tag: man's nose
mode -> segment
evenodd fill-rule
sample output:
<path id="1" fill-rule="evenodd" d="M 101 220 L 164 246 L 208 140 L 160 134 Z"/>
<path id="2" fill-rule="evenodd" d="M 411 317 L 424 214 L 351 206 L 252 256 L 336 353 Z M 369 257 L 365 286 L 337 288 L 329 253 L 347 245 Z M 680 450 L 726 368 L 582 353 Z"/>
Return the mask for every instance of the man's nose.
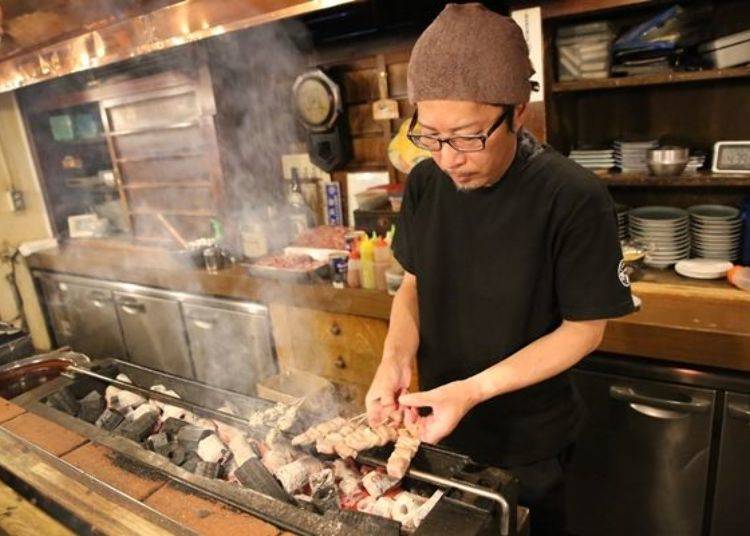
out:
<path id="1" fill-rule="evenodd" d="M 455 149 L 446 142 L 444 142 L 440 151 L 440 157 L 442 166 L 446 169 L 453 169 L 461 165 L 465 159 L 465 155 Z"/>

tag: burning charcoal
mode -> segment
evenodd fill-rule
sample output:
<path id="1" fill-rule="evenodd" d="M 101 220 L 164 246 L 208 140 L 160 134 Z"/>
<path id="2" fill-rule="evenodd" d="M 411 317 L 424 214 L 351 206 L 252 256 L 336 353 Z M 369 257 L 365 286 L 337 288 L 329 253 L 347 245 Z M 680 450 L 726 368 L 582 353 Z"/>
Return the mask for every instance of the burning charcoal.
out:
<path id="1" fill-rule="evenodd" d="M 203 461 L 198 461 L 193 472 L 197 475 L 209 478 L 217 478 L 220 470 L 220 465 L 217 463 Z"/>
<path id="2" fill-rule="evenodd" d="M 48 398 L 48 404 L 57 409 L 70 415 L 74 416 L 79 412 L 80 405 L 70 390 L 66 387 L 52 394 Z"/>
<path id="3" fill-rule="evenodd" d="M 243 435 L 236 435 L 231 440 L 227 446 L 229 447 L 234 459 L 238 465 L 242 465 L 247 459 L 254 457 L 258 457 L 253 450 L 251 446 Z"/>
<path id="4" fill-rule="evenodd" d="M 299 490 L 308 483 L 310 475 L 315 473 L 323 469 L 322 463 L 318 460 L 310 456 L 303 456 L 298 459 L 278 469 L 273 475 L 279 480 L 286 491 L 291 494 Z"/>
<path id="5" fill-rule="evenodd" d="M 371 512 L 372 514 L 388 518 L 391 518 L 392 511 L 395 504 L 394 500 L 389 497 L 382 496 L 376 500 L 375 504 L 372 508 Z"/>
<path id="6" fill-rule="evenodd" d="M 184 462 L 181 465 L 182 468 L 190 472 L 194 472 L 197 465 L 201 460 L 197 455 L 191 453 L 186 455 Z"/>
<path id="7" fill-rule="evenodd" d="M 78 417 L 83 420 L 90 423 L 95 423 L 104 410 L 106 404 L 101 394 L 96 391 L 92 391 L 80 401 L 80 408 L 78 412 Z"/>
<path id="8" fill-rule="evenodd" d="M 177 441 L 189 452 L 195 452 L 198 448 L 200 441 L 212 434 L 212 431 L 204 428 L 193 425 L 187 425 L 179 429 L 176 435 Z"/>
<path id="9" fill-rule="evenodd" d="M 171 440 L 175 438 L 180 429 L 188 425 L 185 421 L 180 420 L 176 418 L 169 417 L 164 421 L 162 426 L 161 431 L 167 434 Z"/>
<path id="10" fill-rule="evenodd" d="M 442 490 L 438 490 L 433 493 L 433 495 L 419 506 L 404 522 L 404 528 L 411 530 L 418 528 L 421 523 L 440 500 L 443 496 L 444 492 Z"/>
<path id="11" fill-rule="evenodd" d="M 119 413 L 111 409 L 106 409 L 98 418 L 95 423 L 96 426 L 104 429 L 110 431 L 114 430 L 124 421 L 124 417 Z"/>
<path id="12" fill-rule="evenodd" d="M 369 495 L 375 498 L 379 497 L 398 484 L 399 480 L 391 477 L 386 474 L 373 470 L 362 478 L 362 484 Z"/>
<path id="13" fill-rule="evenodd" d="M 282 467 L 292 462 L 294 458 L 294 453 L 290 448 L 277 447 L 266 452 L 262 459 L 263 464 L 270 472 L 275 473 Z"/>
<path id="14" fill-rule="evenodd" d="M 230 457 L 222 462 L 220 464 L 219 478 L 226 480 L 230 480 L 231 477 L 234 473 L 238 467 L 237 463 L 235 461 L 232 457 Z"/>
<path id="15" fill-rule="evenodd" d="M 337 510 L 341 508 L 340 498 L 337 490 L 335 484 L 331 483 L 318 487 L 313 493 L 312 497 L 313 503 L 318 511 L 322 513 L 329 510 Z"/>
<path id="16" fill-rule="evenodd" d="M 127 438 L 140 443 L 151 433 L 158 419 L 154 413 L 147 413 L 133 421 L 124 421 L 123 424 L 118 427 L 117 431 L 122 435 Z"/>
<path id="17" fill-rule="evenodd" d="M 415 494 L 405 491 L 401 491 L 395 498 L 394 505 L 391 512 L 391 517 L 395 520 L 404 524 L 415 515 L 420 506 L 426 502 L 426 499 Z"/>
<path id="18" fill-rule="evenodd" d="M 196 452 L 202 460 L 213 463 L 217 463 L 229 455 L 229 450 L 219 438 L 216 434 L 210 434 L 200 441 L 196 450 Z"/>
<path id="19" fill-rule="evenodd" d="M 149 413 L 155 415 L 158 421 L 159 414 L 158 409 L 153 407 L 149 404 L 142 404 L 135 409 L 130 412 L 126 415 L 126 419 L 130 421 L 134 421 L 144 415 Z"/>
<path id="20" fill-rule="evenodd" d="M 170 447 L 166 455 L 175 465 L 182 465 L 186 462 L 187 458 L 187 452 L 185 448 L 180 445 L 176 443 L 171 443 L 169 447 Z"/>
<path id="21" fill-rule="evenodd" d="M 247 487 L 259 492 L 286 502 L 290 502 L 290 497 L 284 490 L 279 483 L 265 467 L 258 458 L 250 458 L 235 471 L 234 476 L 243 486 Z"/>
<path id="22" fill-rule="evenodd" d="M 163 404 L 161 408 L 162 410 L 162 414 L 164 419 L 170 418 L 181 419 L 185 417 L 186 411 L 185 409 L 169 404 Z"/>
<path id="23" fill-rule="evenodd" d="M 121 413 L 130 408 L 135 408 L 145 403 L 146 399 L 139 394 L 124 390 L 120 390 L 117 394 L 112 397 L 110 406 Z"/>
<path id="24" fill-rule="evenodd" d="M 311 492 L 314 494 L 317 489 L 325 486 L 334 485 L 335 483 L 335 477 L 332 469 L 326 468 L 315 473 L 310 476 L 309 481 Z"/>
<path id="25" fill-rule="evenodd" d="M 146 447 L 150 450 L 161 453 L 162 449 L 170 447 L 170 443 L 167 434 L 160 432 L 161 433 L 150 435 L 146 441 Z"/>
<path id="26" fill-rule="evenodd" d="M 318 513 L 318 512 L 314 504 L 313 498 L 309 495 L 304 494 L 300 493 L 295 495 L 293 497 L 299 507 L 303 509 L 311 512 Z"/>

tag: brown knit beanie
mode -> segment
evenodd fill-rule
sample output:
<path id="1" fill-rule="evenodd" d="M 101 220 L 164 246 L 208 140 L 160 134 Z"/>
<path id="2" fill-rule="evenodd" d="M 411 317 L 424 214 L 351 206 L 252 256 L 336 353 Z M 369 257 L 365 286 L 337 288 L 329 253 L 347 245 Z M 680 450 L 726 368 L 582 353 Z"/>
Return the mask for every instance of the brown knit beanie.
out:
<path id="1" fill-rule="evenodd" d="M 529 57 L 527 45 L 521 29 L 512 19 L 494 12 L 477 3 L 463 4 L 448 4 L 418 39 L 412 51 L 408 67 L 407 78 L 408 99 L 413 103 L 425 100 L 460 100 L 496 104 L 518 104 L 528 102 L 531 88 L 530 78 L 534 73 Z"/>

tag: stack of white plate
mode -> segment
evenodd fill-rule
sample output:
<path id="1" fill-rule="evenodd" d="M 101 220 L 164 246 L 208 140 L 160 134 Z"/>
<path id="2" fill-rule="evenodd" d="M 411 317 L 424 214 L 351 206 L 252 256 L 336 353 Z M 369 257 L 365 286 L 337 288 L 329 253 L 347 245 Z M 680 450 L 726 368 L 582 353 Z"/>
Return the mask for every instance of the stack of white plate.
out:
<path id="1" fill-rule="evenodd" d="M 616 209 L 618 228 L 618 236 L 620 241 L 627 240 L 628 236 L 628 213 L 629 207 L 618 203 L 616 205 Z"/>
<path id="2" fill-rule="evenodd" d="M 658 140 L 652 140 L 640 142 L 628 142 L 619 140 L 614 142 L 614 153 L 616 165 L 625 173 L 632 172 L 648 172 L 647 160 L 648 150 L 658 147 Z"/>
<path id="3" fill-rule="evenodd" d="M 693 252 L 696 257 L 730 261 L 738 259 L 740 255 L 742 232 L 742 222 L 740 210 L 731 206 L 719 205 L 696 205 L 689 208 L 691 233 L 693 240 Z"/>
<path id="4" fill-rule="evenodd" d="M 629 233 L 631 238 L 645 243 L 648 250 L 644 260 L 645 264 L 659 268 L 665 268 L 682 259 L 688 258 L 690 251 L 689 219 L 688 214 L 685 210 L 673 207 L 663 206 L 647 206 L 634 209 L 629 212 Z"/>
<path id="5" fill-rule="evenodd" d="M 679 261 L 675 266 L 675 272 L 686 277 L 698 279 L 718 279 L 726 277 L 728 270 L 733 267 L 732 262 L 712 259 L 704 259 L 688 259 Z"/>
<path id="6" fill-rule="evenodd" d="M 588 150 L 572 150 L 569 155 L 569 157 L 584 168 L 595 170 L 606 170 L 615 166 L 614 154 L 612 149 L 607 149 L 597 150 L 592 149 Z"/>

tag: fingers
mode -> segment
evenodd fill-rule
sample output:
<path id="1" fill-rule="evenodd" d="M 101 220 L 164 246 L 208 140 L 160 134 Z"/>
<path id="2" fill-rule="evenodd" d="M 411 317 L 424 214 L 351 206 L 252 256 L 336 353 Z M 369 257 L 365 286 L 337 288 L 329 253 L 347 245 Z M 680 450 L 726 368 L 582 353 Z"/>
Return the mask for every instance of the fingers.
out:
<path id="1" fill-rule="evenodd" d="M 427 391 L 423 392 L 403 394 L 398 398 L 399 404 L 416 408 L 421 407 L 425 407 L 433 405 L 435 401 L 431 391 Z"/>
<path id="2" fill-rule="evenodd" d="M 366 406 L 368 421 L 369 425 L 374 427 L 380 425 L 388 417 L 390 413 L 396 409 L 397 405 L 394 395 L 385 393 L 381 393 L 380 396 L 375 396 L 366 398 Z"/>

